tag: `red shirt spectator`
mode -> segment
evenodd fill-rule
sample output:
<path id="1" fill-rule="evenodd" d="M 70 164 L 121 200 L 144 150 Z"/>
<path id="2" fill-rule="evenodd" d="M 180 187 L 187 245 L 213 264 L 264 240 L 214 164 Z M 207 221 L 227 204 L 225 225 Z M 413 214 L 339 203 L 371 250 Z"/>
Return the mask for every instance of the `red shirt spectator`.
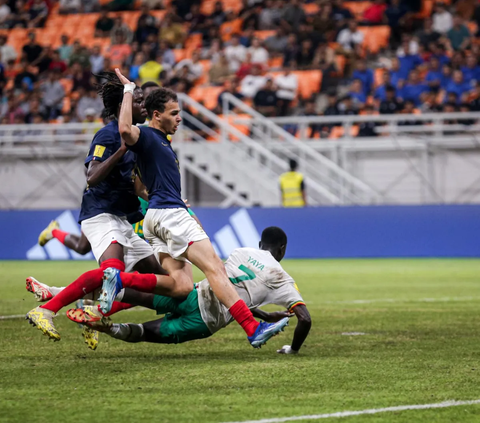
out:
<path id="1" fill-rule="evenodd" d="M 364 15 L 363 17 L 366 22 L 377 24 L 382 23 L 383 19 L 383 15 L 387 7 L 384 3 L 384 0 L 375 0 L 374 4 L 373 4 L 368 8 L 365 10 Z"/>

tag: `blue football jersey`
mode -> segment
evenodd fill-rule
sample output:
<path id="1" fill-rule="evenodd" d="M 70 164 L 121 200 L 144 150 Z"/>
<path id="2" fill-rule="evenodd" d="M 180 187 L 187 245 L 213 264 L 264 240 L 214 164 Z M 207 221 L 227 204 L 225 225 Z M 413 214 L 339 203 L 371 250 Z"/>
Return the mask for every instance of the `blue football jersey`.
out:
<path id="1" fill-rule="evenodd" d="M 84 192 L 79 219 L 79 222 L 103 213 L 107 213 L 119 216 L 130 216 L 138 214 L 140 207 L 139 201 L 134 191 L 134 185 L 136 162 L 137 158 L 133 151 L 128 151 L 123 157 L 115 166 L 111 172 L 101 183 L 94 187 L 87 187 Z M 114 154 L 121 146 L 121 137 L 118 128 L 118 121 L 114 120 L 96 133 L 93 140 L 87 157 L 85 161 L 85 166 L 88 167 L 91 161 L 104 161 Z"/>

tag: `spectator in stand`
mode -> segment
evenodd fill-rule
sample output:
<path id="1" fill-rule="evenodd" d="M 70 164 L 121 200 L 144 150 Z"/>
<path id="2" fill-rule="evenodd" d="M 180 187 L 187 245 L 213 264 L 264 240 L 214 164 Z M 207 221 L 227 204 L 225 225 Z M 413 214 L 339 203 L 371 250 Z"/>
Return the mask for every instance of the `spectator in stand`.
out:
<path id="1" fill-rule="evenodd" d="M 287 46 L 288 39 L 283 28 L 279 27 L 276 31 L 275 34 L 269 37 L 265 40 L 264 44 L 266 48 L 269 52 L 271 56 L 275 56 L 283 53 Z"/>
<path id="2" fill-rule="evenodd" d="M 364 38 L 364 34 L 358 30 L 358 26 L 356 21 L 352 19 L 348 23 L 348 27 L 340 31 L 337 37 L 337 41 L 341 46 L 344 53 L 356 53 L 361 56 L 361 48 Z"/>
<path id="3" fill-rule="evenodd" d="M 368 25 L 378 25 L 384 23 L 384 14 L 387 9 L 387 7 L 384 0 L 374 0 L 372 4 L 364 11 L 363 18 L 364 22 Z"/>
<path id="4" fill-rule="evenodd" d="M 448 32 L 453 26 L 453 18 L 451 13 L 447 9 L 445 4 L 439 2 L 435 4 L 435 11 L 432 17 L 433 21 L 433 30 L 443 35 L 448 33 Z"/>
<path id="5" fill-rule="evenodd" d="M 409 101 L 413 101 L 416 107 L 420 105 L 421 101 L 421 97 L 422 93 L 431 91 L 430 90 L 429 86 L 422 81 L 421 80 L 418 71 L 414 69 L 410 72 L 408 81 L 405 84 L 403 88 L 399 90 L 398 95 L 404 102 Z"/>
<path id="6" fill-rule="evenodd" d="M 343 0 L 334 0 L 333 5 L 332 16 L 331 16 L 337 23 L 337 27 L 341 27 L 345 21 L 349 21 L 353 19 L 354 17 L 350 10 L 349 9 L 344 7 L 343 4 Z"/>
<path id="7" fill-rule="evenodd" d="M 446 54 L 444 46 L 438 43 L 432 43 L 434 44 L 430 44 L 430 49 L 431 53 L 432 53 L 430 57 L 436 57 L 439 61 L 441 66 L 445 65 L 450 63 L 450 59 L 448 55 Z"/>
<path id="8" fill-rule="evenodd" d="M 0 98 L 3 94 L 3 90 L 5 86 L 6 83 L 5 70 L 4 66 L 0 63 Z"/>
<path id="9" fill-rule="evenodd" d="M 251 28 L 248 28 L 244 30 L 240 36 L 240 44 L 241 44 L 247 48 L 251 47 L 251 43 L 253 39 L 255 36 L 255 30 Z"/>
<path id="10" fill-rule="evenodd" d="M 129 75 L 129 80 L 131 81 L 135 81 L 139 80 L 139 72 L 140 68 L 145 62 L 145 57 L 143 53 L 144 52 L 137 52 L 135 55 L 134 60 L 130 68 Z"/>
<path id="11" fill-rule="evenodd" d="M 15 6 L 12 12 L 14 12 L 10 16 L 8 24 L 9 28 L 27 28 L 30 18 L 29 12 L 25 0 L 15 0 Z M 12 7 L 12 3 L 8 3 L 11 5 Z"/>
<path id="12" fill-rule="evenodd" d="M 158 84 L 160 80 L 160 76 L 163 69 L 162 65 L 156 61 L 156 54 L 155 50 L 150 52 L 149 60 L 142 65 L 139 69 L 139 74 L 140 80 L 142 85 L 148 82 L 154 82 Z"/>
<path id="13" fill-rule="evenodd" d="M 422 58 L 417 54 L 412 54 L 410 51 L 410 44 L 408 40 L 402 41 L 402 48 L 403 54 L 398 56 L 400 67 L 400 74 L 403 79 L 407 79 L 411 71 L 417 68 L 417 66 L 421 65 L 423 62 Z"/>
<path id="14" fill-rule="evenodd" d="M 311 69 L 315 54 L 311 39 L 305 39 L 301 44 L 300 49 L 297 53 L 295 60 L 297 64 L 299 69 Z"/>
<path id="15" fill-rule="evenodd" d="M 80 9 L 82 13 L 95 13 L 99 11 L 100 9 L 100 5 L 99 0 L 82 0 L 81 3 L 81 9 Z"/>
<path id="16" fill-rule="evenodd" d="M 251 54 L 251 61 L 255 64 L 259 64 L 263 66 L 268 66 L 268 62 L 269 56 L 267 51 L 263 46 L 262 48 L 261 42 L 258 37 L 253 38 L 251 47 L 249 47 L 247 51 Z"/>
<path id="17" fill-rule="evenodd" d="M 228 61 L 225 55 L 222 53 L 218 61 L 211 66 L 209 70 L 209 80 L 212 85 L 217 86 L 223 86 L 228 79 L 230 77 L 231 73 Z"/>
<path id="18" fill-rule="evenodd" d="M 101 73 L 104 69 L 104 58 L 102 54 L 101 53 L 100 46 L 98 45 L 94 45 L 92 51 L 92 52 L 89 58 L 91 70 L 93 74 L 97 74 Z"/>
<path id="19" fill-rule="evenodd" d="M 250 75 L 253 65 L 251 61 L 251 54 L 247 51 L 245 60 L 241 65 L 239 69 L 236 73 L 236 76 L 240 82 L 245 76 Z"/>
<path id="20" fill-rule="evenodd" d="M 67 68 L 67 66 L 65 62 L 60 58 L 60 54 L 58 50 L 54 50 L 52 53 L 52 60 L 49 65 L 48 70 L 51 72 L 57 72 L 61 75 L 62 75 L 66 72 Z"/>
<path id="21" fill-rule="evenodd" d="M 12 46 L 7 44 L 7 37 L 4 35 L 0 35 L 0 59 L 1 63 L 6 64 L 17 59 L 18 55 L 16 51 Z"/>
<path id="22" fill-rule="evenodd" d="M 331 3 L 324 3 L 322 9 L 321 7 L 320 13 L 316 14 L 312 17 L 312 23 L 314 30 L 321 34 L 325 40 L 333 41 L 337 31 L 336 25 L 336 21 L 332 17 L 333 9 Z"/>
<path id="23" fill-rule="evenodd" d="M 101 12 L 100 16 L 95 25 L 95 37 L 102 38 L 108 38 L 110 35 L 115 23 L 113 19 L 109 17 L 108 10 L 104 8 Z"/>
<path id="24" fill-rule="evenodd" d="M 89 108 L 95 110 L 96 115 L 99 117 L 103 109 L 103 102 L 97 94 L 96 89 L 89 89 L 84 96 L 82 96 L 78 102 L 76 112 L 78 117 L 81 121 L 85 120 L 86 116 L 86 112 Z"/>
<path id="25" fill-rule="evenodd" d="M 396 95 L 396 91 L 395 87 L 391 86 L 387 86 L 385 90 L 385 99 L 380 102 L 379 110 L 381 114 L 395 114 L 401 111 L 403 107 L 402 103 L 397 100 Z"/>
<path id="26" fill-rule="evenodd" d="M 48 15 L 49 11 L 48 3 L 44 0 L 28 0 L 27 7 L 29 15 L 29 19 L 28 26 L 30 28 L 35 28 L 44 27 L 45 22 Z"/>
<path id="27" fill-rule="evenodd" d="M 471 38 L 470 33 L 466 26 L 463 24 L 463 20 L 460 15 L 455 15 L 453 19 L 453 27 L 447 32 L 447 36 L 450 42 L 452 48 L 457 51 L 459 50 L 463 51 L 469 46 L 471 42 Z"/>
<path id="28" fill-rule="evenodd" d="M 405 26 L 408 16 L 408 9 L 406 5 L 400 0 L 391 0 L 391 1 L 384 14 L 386 21 L 391 30 L 390 44 L 392 48 L 396 48 L 400 44 L 401 40 L 401 35 L 405 30 Z"/>
<path id="29" fill-rule="evenodd" d="M 171 45 L 177 48 L 181 48 L 184 41 L 187 35 L 184 30 L 182 24 L 175 22 L 170 14 L 167 14 L 163 20 L 160 25 L 159 38 L 161 40 L 165 40 Z"/>
<path id="30" fill-rule="evenodd" d="M 202 33 L 205 29 L 206 22 L 207 18 L 204 14 L 201 13 L 199 4 L 192 4 L 190 11 L 185 18 L 185 22 L 190 23 L 190 30 L 189 28 L 190 33 Z"/>
<path id="31" fill-rule="evenodd" d="M 292 63 L 284 69 L 284 73 L 277 76 L 274 82 L 277 88 L 278 110 L 280 116 L 288 116 L 290 107 L 297 94 L 298 86 L 298 77 L 293 72 L 295 69 L 295 65 L 296 64 Z"/>
<path id="32" fill-rule="evenodd" d="M 480 85 L 477 85 L 474 89 L 473 93 L 474 95 L 473 99 L 471 100 L 469 104 L 471 112 L 472 111 L 476 111 L 476 112 L 480 111 Z"/>
<path id="33" fill-rule="evenodd" d="M 273 117 L 277 116 L 278 100 L 276 92 L 276 88 L 271 77 L 267 77 L 266 81 L 264 86 L 258 90 L 253 99 L 254 106 L 257 111 L 263 115 L 267 117 Z"/>
<path id="34" fill-rule="evenodd" d="M 91 77 L 91 73 L 82 67 L 79 62 L 75 62 L 71 65 L 70 70 L 71 76 L 73 83 L 72 87 L 72 91 L 76 91 L 80 89 L 80 88 L 86 90 L 92 89 Z"/>
<path id="35" fill-rule="evenodd" d="M 350 87 L 350 89 L 348 93 L 348 95 L 352 100 L 353 101 L 356 108 L 359 109 L 363 108 L 367 100 L 367 96 L 366 96 L 362 83 L 363 82 L 359 79 L 355 79 L 351 82 Z"/>
<path id="36" fill-rule="evenodd" d="M 460 102 L 460 100 L 458 96 L 455 92 L 447 92 L 445 96 L 444 97 L 444 104 L 448 104 L 447 103 L 456 105 L 456 104 Z"/>
<path id="37" fill-rule="evenodd" d="M 142 44 L 146 42 L 150 34 L 157 35 L 159 30 L 154 26 L 149 25 L 148 22 L 149 21 L 148 16 L 140 16 L 137 23 L 137 27 L 135 31 L 134 37 L 136 41 L 140 44 Z"/>
<path id="38" fill-rule="evenodd" d="M 59 13 L 62 14 L 79 13 L 79 12 L 81 8 L 81 0 L 60 0 L 59 3 Z"/>
<path id="39" fill-rule="evenodd" d="M 114 20 L 114 25 L 110 32 L 110 36 L 112 44 L 115 44 L 118 34 L 122 35 L 126 43 L 129 44 L 133 41 L 133 33 L 130 28 L 123 20 L 121 16 L 117 16 Z"/>
<path id="40" fill-rule="evenodd" d="M 327 106 L 323 112 L 323 116 L 339 116 L 343 114 L 338 106 L 338 100 L 335 91 L 330 91 L 327 95 Z M 315 129 L 322 131 L 322 138 L 327 138 L 332 128 L 336 126 L 341 126 L 341 124 L 337 122 L 330 124 L 321 124 L 315 125 L 316 124 L 309 125 L 313 133 Z"/>
<path id="41" fill-rule="evenodd" d="M 300 24 L 304 23 L 306 19 L 306 15 L 303 9 L 300 4 L 299 0 L 289 0 L 289 5 L 284 8 L 281 19 L 281 23 L 288 32 L 292 32 L 293 31 L 300 26 Z"/>
<path id="42" fill-rule="evenodd" d="M 114 0 L 109 3 L 108 4 L 108 8 L 113 11 L 122 11 L 133 10 L 135 0 Z"/>
<path id="43" fill-rule="evenodd" d="M 240 92 L 244 97 L 250 98 L 254 98 L 259 89 L 265 85 L 266 79 L 265 77 L 261 75 L 261 67 L 258 65 L 252 65 L 252 74 L 248 75 L 241 81 Z"/>
<path id="44" fill-rule="evenodd" d="M 233 72 L 237 72 L 242 64 L 246 57 L 247 50 L 244 46 L 240 44 L 239 39 L 239 35 L 234 33 L 230 41 L 230 45 L 225 48 L 225 54 L 230 64 L 230 70 Z"/>
<path id="45" fill-rule="evenodd" d="M 438 91 L 441 87 L 442 80 L 443 78 L 439 60 L 435 57 L 432 57 L 428 64 L 428 71 L 425 78 L 425 82 L 427 83 L 431 90 Z"/>
<path id="46" fill-rule="evenodd" d="M 82 46 L 79 40 L 75 40 L 73 45 L 73 49 L 72 53 L 70 57 L 69 65 L 71 66 L 75 63 L 79 63 L 81 67 L 85 69 L 89 68 L 90 64 L 89 55 L 88 51 Z"/>
<path id="47" fill-rule="evenodd" d="M 217 102 L 216 112 L 222 115 L 223 111 L 223 96 L 225 93 L 229 93 L 238 99 L 243 101 L 244 96 L 239 91 L 239 83 L 238 79 L 234 77 L 227 81 L 225 85 L 225 90 L 219 94 Z M 228 107 L 230 111 L 235 110 L 234 105 L 230 102 L 228 102 Z"/>
<path id="48" fill-rule="evenodd" d="M 373 87 L 374 81 L 374 75 L 372 70 L 367 68 L 366 60 L 359 60 L 356 64 L 356 68 L 352 75 L 352 79 L 359 79 L 362 83 L 363 90 L 365 95 L 369 95 Z"/>
<path id="49" fill-rule="evenodd" d="M 64 97 L 65 99 L 65 91 L 60 81 L 60 72 L 49 72 L 48 76 L 46 81 L 42 83 L 40 89 L 42 93 L 42 103 L 46 110 L 46 115 L 48 120 L 52 120 L 57 118 L 61 113 Z"/>
<path id="50" fill-rule="evenodd" d="M 9 26 L 9 21 L 11 13 L 11 9 L 7 3 L 7 0 L 0 0 L 0 28 L 8 28 Z"/>
<path id="51" fill-rule="evenodd" d="M 223 4 L 221 1 L 217 1 L 215 4 L 214 10 L 210 17 L 212 19 L 215 26 L 220 27 L 226 20 L 226 13 L 225 13 L 223 8 Z"/>
<path id="52" fill-rule="evenodd" d="M 42 51 L 41 55 L 33 62 L 31 64 L 32 66 L 37 68 L 38 70 L 39 75 L 41 75 L 48 70 L 53 60 L 53 50 L 50 46 L 46 46 Z"/>
<path id="53" fill-rule="evenodd" d="M 440 86 L 441 89 L 445 90 L 447 86 L 450 82 L 452 79 L 453 74 L 453 70 L 451 66 L 447 64 L 446 64 L 442 66 L 442 76 Z"/>
<path id="54" fill-rule="evenodd" d="M 358 108 L 356 107 L 352 98 L 349 94 L 343 97 L 343 99 L 339 102 L 338 106 L 340 111 L 341 111 L 341 115 L 351 116 L 352 115 L 358 115 Z"/>
<path id="55" fill-rule="evenodd" d="M 457 96 L 457 104 L 461 103 L 466 101 L 466 94 L 473 89 L 470 84 L 464 80 L 462 71 L 458 70 L 454 70 L 452 80 L 448 84 L 445 89 L 447 93 L 455 93 Z"/>
<path id="56" fill-rule="evenodd" d="M 28 112 L 25 115 L 25 116 L 24 120 L 26 124 L 31 124 L 34 120 L 34 116 L 38 115 L 42 115 L 44 118 L 47 114 L 45 107 L 41 104 L 41 103 L 38 98 L 32 98 L 29 102 Z"/>
<path id="57" fill-rule="evenodd" d="M 26 59 L 22 59 L 20 72 L 17 74 L 14 80 L 14 88 L 23 92 L 28 92 L 33 91 L 35 84 L 37 80 L 36 76 L 30 71 L 29 65 Z"/>
<path id="58" fill-rule="evenodd" d="M 26 61 L 30 64 L 37 60 L 40 56 L 43 50 L 43 47 L 36 43 L 36 36 L 34 32 L 30 32 L 28 35 L 28 40 L 29 40 L 27 44 L 23 46 L 22 51 L 22 57 L 26 59 Z"/>
<path id="59" fill-rule="evenodd" d="M 397 113 L 398 114 L 406 114 L 410 115 L 414 114 L 418 114 L 418 109 L 415 108 L 415 104 L 412 100 L 407 100 L 404 104 L 402 110 Z M 411 126 L 415 125 L 416 126 L 421 125 L 424 123 L 422 121 L 409 119 L 407 120 L 397 122 L 399 126 Z"/>
<path id="60" fill-rule="evenodd" d="M 286 48 L 284 49 L 283 56 L 283 65 L 284 67 L 289 66 L 292 61 L 296 61 L 297 56 L 299 52 L 299 46 L 298 48 L 297 38 L 295 34 L 291 34 L 288 36 Z"/>
<path id="61" fill-rule="evenodd" d="M 73 47 L 69 42 L 69 37 L 66 35 L 62 35 L 61 38 L 61 44 L 59 48 L 58 49 L 60 57 L 60 59 L 66 62 L 67 63 L 69 63 L 70 58 L 73 51 Z"/>
<path id="62" fill-rule="evenodd" d="M 261 11 L 259 15 L 259 20 L 258 22 L 259 30 L 268 30 L 277 29 L 279 23 L 282 16 L 282 11 L 280 7 L 277 6 L 279 2 L 272 0 L 266 0 L 264 6 Z"/>
<path id="63" fill-rule="evenodd" d="M 433 22 L 432 18 L 428 17 L 423 21 L 423 29 L 417 32 L 416 36 L 420 44 L 426 51 L 430 51 L 431 44 L 435 44 L 440 40 L 441 34 L 433 29 Z"/>
<path id="64" fill-rule="evenodd" d="M 179 62 L 175 67 L 175 71 L 177 71 L 186 66 L 187 66 L 188 70 L 188 74 L 187 78 L 192 84 L 196 81 L 203 75 L 204 71 L 203 67 L 200 62 L 200 55 L 199 51 L 193 51 L 191 59 L 185 59 Z"/>
<path id="65" fill-rule="evenodd" d="M 115 36 L 115 40 L 113 45 L 109 48 L 108 53 L 110 59 L 114 67 L 120 67 L 124 62 L 130 55 L 132 51 L 130 44 L 128 44 L 123 33 L 124 32 L 119 31 Z"/>
<path id="66" fill-rule="evenodd" d="M 377 131 L 376 133 L 375 128 L 380 125 L 377 122 L 369 120 L 370 121 L 364 121 L 360 122 L 359 127 L 358 137 L 374 137 L 378 136 Z M 367 105 L 364 110 L 365 114 L 368 115 L 374 115 L 375 113 L 373 106 L 369 105 Z"/>
<path id="67" fill-rule="evenodd" d="M 451 66 L 453 70 L 461 70 L 461 69 L 464 65 L 464 56 L 462 51 L 455 51 L 452 56 L 451 58 L 450 65 Z"/>
<path id="68" fill-rule="evenodd" d="M 374 95 L 374 99 L 381 102 L 386 100 L 387 98 L 387 89 L 392 88 L 393 88 L 395 96 L 396 94 L 396 90 L 394 86 L 392 85 L 391 78 L 389 71 L 385 70 L 382 74 L 382 84 L 378 86 L 375 90 Z"/>
<path id="69" fill-rule="evenodd" d="M 160 40 L 159 47 L 157 53 L 157 57 L 161 57 L 161 63 L 163 67 L 173 68 L 176 62 L 175 56 L 173 51 L 165 40 Z"/>
<path id="70" fill-rule="evenodd" d="M 464 81 L 472 86 L 472 87 L 476 85 L 480 82 L 480 67 L 478 64 L 477 58 L 471 53 L 466 59 L 466 65 L 461 67 L 461 70 L 463 74 Z"/>

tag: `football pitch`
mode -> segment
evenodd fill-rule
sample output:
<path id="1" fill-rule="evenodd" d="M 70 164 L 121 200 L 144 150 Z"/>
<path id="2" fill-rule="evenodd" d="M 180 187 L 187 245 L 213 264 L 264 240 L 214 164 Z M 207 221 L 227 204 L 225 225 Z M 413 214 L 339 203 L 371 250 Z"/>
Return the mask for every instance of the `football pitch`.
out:
<path id="1" fill-rule="evenodd" d="M 280 356 L 275 350 L 291 342 L 296 320 L 292 319 L 289 327 L 260 350 L 251 349 L 238 325 L 233 324 L 210 338 L 180 345 L 130 344 L 101 335 L 97 351 L 88 350 L 76 325 L 62 315 L 54 320 L 63 338 L 54 344 L 23 319 L 7 317 L 23 314 L 38 304 L 25 289 L 25 276 L 32 276 L 50 285 L 63 286 L 85 271 L 96 267 L 94 262 L 0 262 L 0 342 L 0 422 L 86 422 L 241 422 L 245 421 L 280 422 L 294 416 L 311 416 L 300 421 L 389 422 L 480 422 L 480 404 L 466 404 L 462 402 L 480 399 L 480 260 L 394 260 L 289 260 L 282 264 L 296 281 L 312 316 L 312 331 L 298 356 Z M 151 310 L 124 311 L 113 317 L 115 322 L 142 322 L 156 318 Z M 425 405 L 424 409 L 382 410 L 382 408 Z M 444 402 L 451 400 L 463 401 L 455 406 Z M 340 414 L 358 410 L 357 415 Z M 369 414 L 364 410 L 375 410 L 377 414 Z"/>

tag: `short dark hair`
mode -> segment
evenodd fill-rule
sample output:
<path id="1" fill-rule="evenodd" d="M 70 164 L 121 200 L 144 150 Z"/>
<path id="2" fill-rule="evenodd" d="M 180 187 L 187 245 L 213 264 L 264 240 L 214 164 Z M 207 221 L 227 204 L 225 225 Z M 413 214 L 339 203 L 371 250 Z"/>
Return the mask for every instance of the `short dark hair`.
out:
<path id="1" fill-rule="evenodd" d="M 263 230 L 261 237 L 261 242 L 263 245 L 274 246 L 282 246 L 287 244 L 287 237 L 284 231 L 280 227 L 271 226 Z"/>
<path id="2" fill-rule="evenodd" d="M 169 101 L 178 102 L 177 94 L 172 90 L 168 88 L 161 87 L 149 94 L 145 102 L 145 106 L 148 113 L 149 118 L 151 119 L 155 110 L 161 113 L 165 112 L 165 106 Z"/>
<path id="3" fill-rule="evenodd" d="M 297 169 L 298 165 L 297 161 L 293 159 L 290 159 L 289 162 L 289 166 L 291 171 L 293 171 Z"/>
<path id="4" fill-rule="evenodd" d="M 141 87 L 142 90 L 144 90 L 148 88 L 156 88 L 160 85 L 153 81 L 146 81 Z"/>

